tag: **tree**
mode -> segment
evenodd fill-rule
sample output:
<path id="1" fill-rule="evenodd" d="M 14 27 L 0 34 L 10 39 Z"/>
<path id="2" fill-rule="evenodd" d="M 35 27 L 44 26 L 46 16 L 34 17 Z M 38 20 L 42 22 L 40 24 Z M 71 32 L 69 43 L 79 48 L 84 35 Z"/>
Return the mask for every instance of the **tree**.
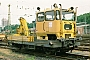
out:
<path id="1" fill-rule="evenodd" d="M 78 23 L 81 22 L 85 22 L 85 18 L 88 25 L 89 23 L 90 25 L 90 12 L 88 13 L 86 13 L 77 17 L 77 21 Z"/>
<path id="2" fill-rule="evenodd" d="M 16 29 L 21 25 L 16 24 L 15 25 L 11 25 L 11 27 L 12 33 L 16 33 Z M 28 28 L 33 28 L 33 23 L 35 27 L 36 23 L 35 22 L 29 23 L 27 21 Z M 7 30 L 11 30 L 7 28 L 9 27 L 10 29 L 10 26 L 5 26 L 3 30 L 3 31 Z"/>

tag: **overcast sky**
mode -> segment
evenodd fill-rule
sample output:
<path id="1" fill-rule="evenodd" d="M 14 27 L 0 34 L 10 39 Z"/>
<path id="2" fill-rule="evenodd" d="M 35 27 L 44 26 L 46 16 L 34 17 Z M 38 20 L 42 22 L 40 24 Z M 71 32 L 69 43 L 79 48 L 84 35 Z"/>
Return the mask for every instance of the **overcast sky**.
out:
<path id="1" fill-rule="evenodd" d="M 26 21 L 30 23 L 34 20 L 35 20 L 35 13 L 36 9 L 38 6 L 42 9 L 46 8 L 50 8 L 52 4 L 53 6 L 54 3 L 61 4 L 62 4 L 62 8 L 68 8 L 73 6 L 74 7 L 78 7 L 78 9 L 77 13 L 78 11 L 77 15 L 79 15 L 90 12 L 90 0 L 0 0 L 1 5 L 0 6 L 0 21 L 3 17 L 4 18 L 8 19 L 8 6 L 10 3 L 11 7 L 11 17 L 10 21 L 11 19 L 11 24 L 19 24 L 19 20 L 18 22 L 19 17 L 23 17 L 27 20 Z M 1 20 L 0 22 L 1 24 Z"/>

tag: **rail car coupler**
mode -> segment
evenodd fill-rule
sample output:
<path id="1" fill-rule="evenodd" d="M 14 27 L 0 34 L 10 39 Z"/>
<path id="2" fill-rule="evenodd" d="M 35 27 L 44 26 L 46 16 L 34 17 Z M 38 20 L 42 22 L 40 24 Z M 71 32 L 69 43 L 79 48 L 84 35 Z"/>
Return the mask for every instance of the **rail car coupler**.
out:
<path id="1" fill-rule="evenodd" d="M 60 42 L 64 42 L 66 40 L 64 38 L 60 38 L 59 40 Z"/>

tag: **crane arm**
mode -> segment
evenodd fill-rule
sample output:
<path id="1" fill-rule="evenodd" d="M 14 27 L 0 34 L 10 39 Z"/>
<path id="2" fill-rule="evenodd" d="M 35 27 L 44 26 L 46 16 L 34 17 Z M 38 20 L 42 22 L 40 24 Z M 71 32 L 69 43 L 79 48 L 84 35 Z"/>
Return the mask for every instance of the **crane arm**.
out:
<path id="1" fill-rule="evenodd" d="M 20 20 L 20 25 L 18 29 L 17 28 L 17 32 L 18 34 L 28 36 L 29 35 L 29 31 L 26 20 L 22 17 L 20 17 L 19 22 Z"/>

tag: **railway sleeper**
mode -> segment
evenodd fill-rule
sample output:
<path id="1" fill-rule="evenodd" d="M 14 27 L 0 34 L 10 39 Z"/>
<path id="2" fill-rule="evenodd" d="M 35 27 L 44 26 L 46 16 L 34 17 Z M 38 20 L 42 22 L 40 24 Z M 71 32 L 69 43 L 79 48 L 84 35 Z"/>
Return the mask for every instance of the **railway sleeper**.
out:
<path id="1" fill-rule="evenodd" d="M 90 48 L 75 48 L 74 50 L 86 51 L 90 51 Z"/>
<path id="2" fill-rule="evenodd" d="M 90 46 L 90 43 L 83 43 L 81 44 L 79 45 L 81 46 Z"/>

